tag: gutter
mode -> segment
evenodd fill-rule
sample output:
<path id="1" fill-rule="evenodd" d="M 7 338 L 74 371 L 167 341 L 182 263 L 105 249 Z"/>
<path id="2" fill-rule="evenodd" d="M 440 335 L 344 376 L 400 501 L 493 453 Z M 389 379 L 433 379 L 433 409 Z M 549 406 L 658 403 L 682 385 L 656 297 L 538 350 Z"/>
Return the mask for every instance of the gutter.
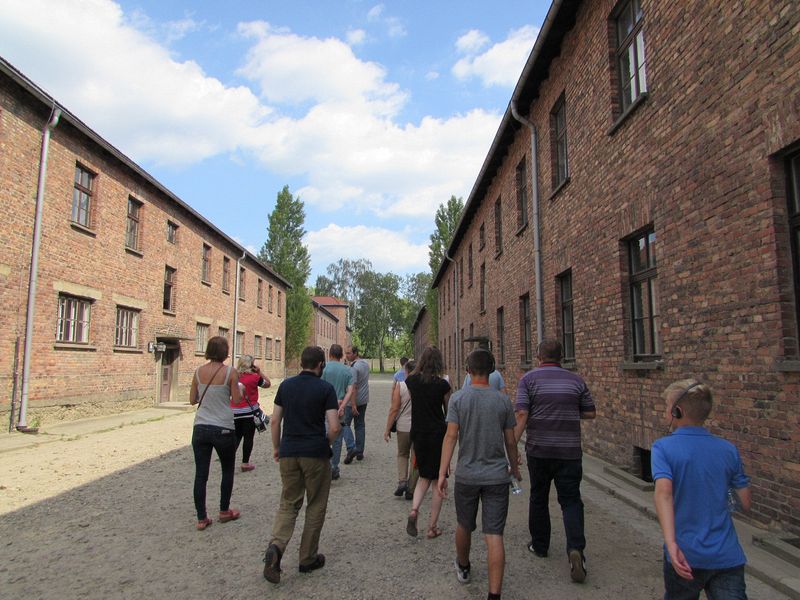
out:
<path id="1" fill-rule="evenodd" d="M 458 290 L 459 286 L 459 272 L 455 261 L 449 254 L 446 249 L 443 257 L 452 263 L 454 271 L 455 291 L 454 289 L 455 305 L 455 329 L 454 333 L 455 339 L 456 378 L 455 384 L 457 385 L 462 381 L 460 376 L 461 362 L 461 340 L 459 340 L 460 306 Z"/>
<path id="2" fill-rule="evenodd" d="M 531 173 L 532 207 L 532 223 L 534 243 L 534 262 L 537 330 L 537 344 L 542 342 L 544 335 L 544 313 L 543 280 L 541 250 L 540 219 L 539 210 L 537 137 L 536 127 L 533 122 L 519 114 L 517 110 L 516 101 L 512 99 L 511 106 L 511 112 L 514 118 L 524 126 L 529 127 L 531 134 Z"/>
<path id="3" fill-rule="evenodd" d="M 38 267 L 42 220 L 49 145 L 52 130 L 58 124 L 62 110 L 54 103 L 47 123 L 43 129 L 37 192 L 35 204 L 35 216 L 33 232 L 31 261 L 29 273 L 28 298 L 26 310 L 26 325 L 23 355 L 22 383 L 19 418 L 16 429 L 24 433 L 36 433 L 39 429 L 27 427 L 27 411 L 29 388 L 30 362 L 35 310 L 36 291 L 38 279 Z"/>
<path id="4" fill-rule="evenodd" d="M 236 278 L 234 300 L 233 325 L 233 346 L 231 354 L 233 363 L 236 358 L 236 348 L 238 325 L 238 307 L 241 278 L 241 264 L 248 254 L 246 250 L 245 250 L 242 255 L 237 261 L 236 266 Z"/>

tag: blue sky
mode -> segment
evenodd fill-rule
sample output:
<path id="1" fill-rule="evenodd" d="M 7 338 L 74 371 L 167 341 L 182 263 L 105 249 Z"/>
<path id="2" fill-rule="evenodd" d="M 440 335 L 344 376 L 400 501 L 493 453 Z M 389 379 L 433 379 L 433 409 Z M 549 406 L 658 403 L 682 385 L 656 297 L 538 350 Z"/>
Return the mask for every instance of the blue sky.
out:
<path id="1" fill-rule="evenodd" d="M 285 184 L 305 202 L 307 238 L 313 266 L 309 283 L 341 257 L 370 259 L 375 269 L 403 274 L 427 270 L 427 248 L 436 208 L 453 194 L 467 198 L 550 4 L 549 0 L 385 2 L 353 0 L 307 2 L 262 0 L 0 0 L 0 54 L 209 220 L 255 253 L 262 247 L 277 193 Z"/>

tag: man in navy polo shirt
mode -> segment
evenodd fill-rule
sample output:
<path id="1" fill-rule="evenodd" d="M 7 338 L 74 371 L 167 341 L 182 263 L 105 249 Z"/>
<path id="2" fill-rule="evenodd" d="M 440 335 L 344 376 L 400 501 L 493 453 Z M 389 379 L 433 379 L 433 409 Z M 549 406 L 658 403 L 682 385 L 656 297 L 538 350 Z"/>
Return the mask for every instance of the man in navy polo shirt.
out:
<path id="1" fill-rule="evenodd" d="M 586 576 L 584 551 L 586 543 L 584 533 L 584 508 L 580 493 L 582 474 L 581 419 L 593 419 L 596 415 L 594 401 L 583 379 L 578 375 L 561 367 L 562 347 L 558 340 L 543 340 L 538 347 L 539 367 L 523 375 L 518 384 L 515 407 L 516 415 L 515 435 L 517 442 L 526 430 L 526 455 L 531 484 L 529 511 L 529 527 L 531 538 L 528 548 L 535 556 L 546 557 L 549 549 L 551 529 L 549 510 L 549 494 L 551 482 L 555 483 L 564 521 L 571 580 L 582 584 Z"/>
<path id="2" fill-rule="evenodd" d="M 277 391 L 271 425 L 274 459 L 279 463 L 282 485 L 281 501 L 273 524 L 272 536 L 265 558 L 264 577 L 273 584 L 280 581 L 280 562 L 292 535 L 298 514 L 305 497 L 307 501 L 305 521 L 300 545 L 299 572 L 307 573 L 325 566 L 325 556 L 318 552 L 319 539 L 325 519 L 331 481 L 330 446 L 339 434 L 338 401 L 334 386 L 320 378 L 325 365 L 325 356 L 322 348 L 309 346 L 301 354 L 301 372 L 296 376 L 283 380 Z"/>

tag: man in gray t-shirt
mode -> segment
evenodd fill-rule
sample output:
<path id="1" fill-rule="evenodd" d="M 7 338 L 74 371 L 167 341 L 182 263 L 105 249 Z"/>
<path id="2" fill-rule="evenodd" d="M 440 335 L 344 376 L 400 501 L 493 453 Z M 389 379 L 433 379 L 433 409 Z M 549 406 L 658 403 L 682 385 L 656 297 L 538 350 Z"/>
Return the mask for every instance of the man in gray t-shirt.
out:
<path id="1" fill-rule="evenodd" d="M 469 553 L 472 533 L 476 528 L 478 505 L 482 507 L 482 528 L 488 550 L 489 597 L 500 597 L 504 567 L 504 552 L 503 535 L 509 502 L 509 467 L 514 478 L 521 480 L 514 432 L 515 420 L 513 407 L 507 397 L 489 385 L 489 373 L 494 370 L 494 358 L 488 350 L 479 349 L 470 353 L 467 359 L 467 370 L 471 377 L 471 384 L 451 396 L 447 416 L 447 430 L 442 448 L 438 485 L 439 492 L 445 496 L 447 491 L 447 475 L 457 441 L 459 445 L 454 490 L 457 521 L 455 566 L 458 582 L 468 583 L 470 579 Z"/>
<path id="2" fill-rule="evenodd" d="M 355 408 L 345 407 L 343 435 L 348 451 L 343 463 L 351 464 L 354 458 L 360 461 L 364 459 L 365 437 L 365 415 L 369 398 L 369 363 L 360 357 L 358 348 L 354 346 L 348 346 L 345 353 L 346 359 L 350 362 L 353 375 L 352 382 L 356 396 Z M 354 437 L 350 426 L 352 421 L 355 432 Z"/>

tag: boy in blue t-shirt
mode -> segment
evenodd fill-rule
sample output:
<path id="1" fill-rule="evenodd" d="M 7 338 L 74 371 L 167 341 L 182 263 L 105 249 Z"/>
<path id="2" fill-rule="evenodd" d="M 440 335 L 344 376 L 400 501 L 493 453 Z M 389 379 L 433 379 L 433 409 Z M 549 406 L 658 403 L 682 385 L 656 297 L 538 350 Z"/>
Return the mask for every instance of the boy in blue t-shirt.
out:
<path id="1" fill-rule="evenodd" d="M 744 575 L 745 555 L 736 535 L 729 508 L 730 499 L 747 511 L 751 504 L 749 478 L 745 475 L 738 451 L 733 444 L 708 432 L 704 425 L 712 409 L 712 395 L 709 387 L 692 379 L 672 383 L 663 394 L 667 404 L 667 417 L 675 428 L 672 434 L 656 441 L 652 448 L 652 473 L 655 484 L 655 505 L 665 542 L 664 579 L 666 600 L 697 599 L 702 589 L 710 597 L 737 600 L 746 598 Z"/>

